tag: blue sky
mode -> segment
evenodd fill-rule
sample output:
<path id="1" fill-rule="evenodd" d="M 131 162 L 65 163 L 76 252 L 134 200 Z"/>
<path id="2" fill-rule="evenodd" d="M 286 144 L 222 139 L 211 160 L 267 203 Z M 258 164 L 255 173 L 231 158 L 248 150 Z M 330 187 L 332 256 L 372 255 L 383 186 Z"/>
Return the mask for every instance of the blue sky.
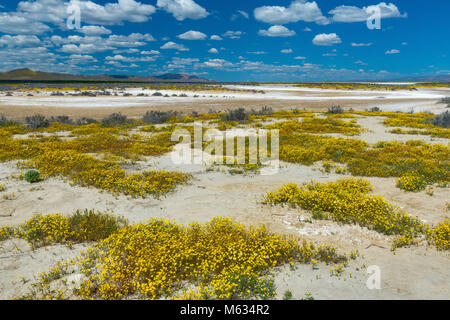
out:
<path id="1" fill-rule="evenodd" d="M 39 71 L 85 74 L 121 74 L 150 75 L 170 72 L 185 73 L 222 81 L 326 81 L 372 79 L 387 79 L 410 76 L 450 74 L 449 51 L 450 1 L 444 0 L 417 1 L 397 0 L 384 2 L 359 0 L 261 0 L 257 1 L 169 0 L 35 0 L 9 1 L 0 0 L 0 71 L 26 67 Z M 380 13 L 380 28 L 368 29 L 367 20 L 374 22 L 370 15 Z"/>

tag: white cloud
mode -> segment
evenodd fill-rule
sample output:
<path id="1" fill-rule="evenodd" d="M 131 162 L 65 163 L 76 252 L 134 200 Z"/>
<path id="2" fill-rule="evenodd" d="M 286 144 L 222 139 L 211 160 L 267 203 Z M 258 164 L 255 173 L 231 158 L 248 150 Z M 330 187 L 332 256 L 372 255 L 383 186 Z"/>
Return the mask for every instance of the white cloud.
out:
<path id="1" fill-rule="evenodd" d="M 84 64 L 93 63 L 97 62 L 97 58 L 96 60 L 93 56 L 87 55 L 73 54 L 69 57 L 70 59 L 70 63 L 75 64 Z"/>
<path id="2" fill-rule="evenodd" d="M 93 36 L 110 34 L 112 33 L 111 30 L 108 29 L 102 26 L 83 26 L 81 29 L 77 30 L 77 31 L 89 36 Z"/>
<path id="3" fill-rule="evenodd" d="M 298 60 L 304 60 L 307 58 L 302 56 L 298 56 L 293 59 Z"/>
<path id="4" fill-rule="evenodd" d="M 315 36 L 313 40 L 313 44 L 320 46 L 330 46 L 336 44 L 338 44 L 342 42 L 339 36 L 335 33 L 328 34 L 322 33 L 324 34 L 319 34 Z"/>
<path id="5" fill-rule="evenodd" d="M 255 51 L 253 52 L 247 52 L 248 54 L 263 55 L 268 54 L 268 52 L 264 51 Z"/>
<path id="6" fill-rule="evenodd" d="M 0 37 L 0 46 L 15 47 L 36 47 L 41 45 L 41 40 L 35 36 L 33 35 L 20 35 L 12 36 L 8 35 L 4 35 Z"/>
<path id="7" fill-rule="evenodd" d="M 170 49 L 181 51 L 189 51 L 189 49 L 184 46 L 180 44 L 178 44 L 174 42 L 170 41 L 171 42 L 168 42 L 162 46 L 161 45 L 161 49 L 167 50 Z"/>
<path id="8" fill-rule="evenodd" d="M 311 28 L 307 27 L 306 27 L 302 30 L 305 32 L 310 32 L 313 30 Z"/>
<path id="9" fill-rule="evenodd" d="M 197 66 L 199 67 L 203 67 L 219 69 L 227 67 L 232 67 L 233 65 L 232 63 L 227 61 L 223 59 L 209 59 L 209 60 L 202 63 Z"/>
<path id="10" fill-rule="evenodd" d="M 141 51 L 141 54 L 144 55 L 159 55 L 160 53 L 159 51 L 155 50 L 152 50 L 148 51 Z"/>
<path id="11" fill-rule="evenodd" d="M 393 50 L 389 50 L 384 53 L 388 55 L 391 54 L 399 54 L 400 52 L 400 51 L 396 49 L 391 49 Z"/>
<path id="12" fill-rule="evenodd" d="M 104 60 L 111 61 L 132 62 L 149 62 L 157 60 L 153 57 L 127 57 L 120 55 L 116 55 L 114 56 L 107 56 Z"/>
<path id="13" fill-rule="evenodd" d="M 177 36 L 179 39 L 190 40 L 203 40 L 207 38 L 207 35 L 201 32 L 191 30 Z"/>
<path id="14" fill-rule="evenodd" d="M 50 30 L 50 27 L 40 22 L 35 21 L 31 21 L 23 16 L 19 16 L 15 14 L 11 14 L 3 12 L 4 13 L 0 13 L 0 32 L 13 34 L 32 35 L 37 35 L 42 34 Z"/>
<path id="15" fill-rule="evenodd" d="M 81 44 L 77 45 L 73 44 L 68 44 L 64 45 L 61 49 L 62 52 L 70 53 L 87 54 L 112 50 L 115 48 L 106 45 L 104 44 L 96 44 L 92 43 L 90 44 Z"/>
<path id="16" fill-rule="evenodd" d="M 228 31 L 221 35 L 224 37 L 227 37 L 231 39 L 240 39 L 240 38 L 243 34 L 243 32 L 239 31 Z"/>
<path id="17" fill-rule="evenodd" d="M 322 56 L 327 57 L 333 57 L 338 55 L 335 53 L 324 53 L 326 54 L 322 54 Z"/>
<path id="18" fill-rule="evenodd" d="M 259 30 L 258 34 L 262 36 L 275 37 L 290 37 L 296 35 L 295 31 L 290 30 L 283 26 L 279 25 L 273 25 L 275 26 L 271 26 L 268 30 Z"/>
<path id="19" fill-rule="evenodd" d="M 396 6 L 392 3 L 388 4 L 381 2 L 379 4 L 361 8 L 353 6 L 340 6 L 328 12 L 333 15 L 332 20 L 336 22 L 360 22 L 365 21 L 372 15 L 371 11 L 375 9 L 379 9 L 381 14 L 381 19 L 401 17 L 407 17 L 406 13 L 402 15 Z"/>
<path id="20" fill-rule="evenodd" d="M 170 13 L 174 16 L 175 19 L 182 21 L 188 18 L 191 19 L 201 19 L 207 17 L 209 14 L 204 8 L 200 6 L 192 0 L 157 0 L 157 6 Z"/>
<path id="21" fill-rule="evenodd" d="M 212 40 L 220 40 L 218 41 L 223 40 L 220 36 L 216 35 L 213 35 L 209 38 Z"/>
<path id="22" fill-rule="evenodd" d="M 289 7 L 275 6 L 266 6 L 255 8 L 254 13 L 255 19 L 261 21 L 272 24 L 279 25 L 288 23 L 301 21 L 312 22 L 323 25 L 329 23 L 328 19 L 322 15 L 322 13 L 316 2 L 308 2 L 305 0 L 296 0 L 291 3 Z"/>
<path id="23" fill-rule="evenodd" d="M 236 11 L 244 17 L 244 18 L 249 19 L 249 14 L 246 12 L 242 10 L 241 10 Z"/>
<path id="24" fill-rule="evenodd" d="M 215 48 L 211 48 L 211 49 L 207 51 L 210 53 L 217 54 L 218 52 L 219 51 Z"/>
<path id="25" fill-rule="evenodd" d="M 231 20 L 234 21 L 240 17 L 242 17 L 246 19 L 249 19 L 249 14 L 246 12 L 242 10 L 237 10 L 237 13 L 236 13 L 231 16 Z"/>
<path id="26" fill-rule="evenodd" d="M 123 53 L 136 53 L 140 52 L 140 50 L 135 48 L 130 48 L 128 49 L 119 49 L 112 51 L 116 54 Z"/>
<path id="27" fill-rule="evenodd" d="M 286 54 L 292 53 L 294 51 L 291 49 L 283 49 L 279 52 Z"/>
<path id="28" fill-rule="evenodd" d="M 59 36 L 53 36 L 49 39 L 57 46 L 64 45 L 61 49 L 62 52 L 85 54 L 114 50 L 118 48 L 127 48 L 126 51 L 130 51 L 132 48 L 146 45 L 148 41 L 154 41 L 154 38 L 149 34 L 134 33 L 129 35 L 111 35 L 105 38 L 98 36 L 84 36 L 74 35 L 63 38 Z"/>
<path id="29" fill-rule="evenodd" d="M 110 25 L 121 25 L 124 21 L 133 22 L 144 22 L 149 20 L 151 15 L 156 11 L 155 7 L 151 5 L 141 3 L 134 0 L 118 0 L 118 3 L 107 3 L 104 5 L 100 5 L 92 1 L 79 1 L 80 9 L 82 13 L 82 22 L 87 24 Z M 64 26 L 67 18 L 67 7 L 70 2 L 63 0 L 37 0 L 35 1 L 23 1 L 18 3 L 18 12 L 34 20 L 39 21 L 50 22 L 57 25 Z"/>
<path id="30" fill-rule="evenodd" d="M 365 47 L 372 46 L 373 44 L 372 42 L 366 43 L 356 43 L 352 42 L 351 45 L 353 47 Z"/>

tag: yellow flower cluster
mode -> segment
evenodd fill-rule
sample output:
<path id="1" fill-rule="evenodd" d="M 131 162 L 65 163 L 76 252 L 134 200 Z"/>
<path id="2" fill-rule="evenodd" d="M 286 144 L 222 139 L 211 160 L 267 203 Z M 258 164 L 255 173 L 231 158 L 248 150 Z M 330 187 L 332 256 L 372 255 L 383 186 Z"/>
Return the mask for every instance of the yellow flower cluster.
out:
<path id="1" fill-rule="evenodd" d="M 313 182 L 300 186 L 293 184 L 289 184 L 284 186 L 278 190 L 271 192 L 265 197 L 265 203 L 272 204 L 281 204 L 285 203 L 315 212 L 323 212 L 333 220 L 344 223 L 351 224 L 355 223 L 359 225 L 387 235 L 397 235 L 410 234 L 414 236 L 423 233 L 424 226 L 419 220 L 410 216 L 396 207 L 390 204 L 382 197 L 368 194 L 372 189 L 370 182 L 363 179 L 347 178 L 328 183 L 321 183 Z"/>
<path id="2" fill-rule="evenodd" d="M 77 211 L 73 214 L 69 216 L 64 216 L 60 213 L 46 215 L 38 214 L 16 227 L 0 227 L 0 239 L 5 240 L 12 237 L 20 238 L 25 240 L 35 247 L 45 246 L 50 244 L 61 243 L 70 244 L 91 241 L 97 241 L 106 238 L 127 224 L 123 218 L 110 215 L 92 210 L 86 210 L 84 211 Z"/>
<path id="3" fill-rule="evenodd" d="M 180 172 L 171 172 L 152 170 L 127 175 L 125 171 L 121 169 L 93 169 L 80 172 L 71 177 L 73 180 L 87 186 L 91 186 L 112 192 L 117 195 L 120 193 L 127 195 L 144 197 L 149 194 L 158 197 L 174 190 L 177 185 L 187 183 L 191 176 Z"/>
<path id="4" fill-rule="evenodd" d="M 186 183 L 192 176 L 179 172 L 171 172 L 152 170 L 131 174 L 127 174 L 125 170 L 121 169 L 117 163 L 104 160 L 100 160 L 92 156 L 69 150 L 62 151 L 58 150 L 54 151 L 48 151 L 40 155 L 26 165 L 36 167 L 42 174 L 45 177 L 60 175 L 67 177 L 76 182 L 86 186 L 90 186 L 112 192 L 116 195 L 120 193 L 135 196 L 143 196 L 151 194 L 157 197 L 174 190 L 177 185 Z"/>
<path id="5" fill-rule="evenodd" d="M 397 183 L 396 186 L 401 189 L 408 191 L 419 191 L 423 190 L 427 186 L 427 182 L 424 176 L 418 174 L 410 173 L 409 173 L 404 175 L 397 179 Z"/>
<path id="6" fill-rule="evenodd" d="M 450 250 L 450 220 L 445 220 L 433 228 L 428 229 L 427 232 L 427 237 L 429 244 L 436 247 L 437 249 L 442 250 Z"/>
<path id="7" fill-rule="evenodd" d="M 405 130 L 398 128 L 392 130 L 389 132 L 396 134 L 419 134 L 450 139 L 450 129 L 446 128 L 442 128 L 434 125 L 428 121 L 435 117 L 435 115 L 426 113 L 393 113 L 395 114 L 389 113 L 387 114 L 388 118 L 384 122 L 385 125 L 393 127 L 402 127 L 415 128 L 415 130 Z"/>
<path id="8" fill-rule="evenodd" d="M 347 161 L 348 169 L 353 175 L 362 176 L 395 177 L 400 177 L 406 174 L 412 174 L 416 176 L 423 176 L 426 183 L 443 182 L 445 183 L 450 181 L 450 147 L 439 144 L 430 145 L 420 141 L 409 141 L 405 143 L 397 142 L 380 142 L 371 148 L 367 148 L 362 152 L 355 155 Z"/>
<path id="9" fill-rule="evenodd" d="M 227 299 L 240 298 L 274 298 L 273 282 L 269 277 L 268 271 L 273 267 L 288 263 L 309 263 L 313 259 L 330 263 L 337 263 L 345 261 L 345 257 L 337 254 L 334 248 L 323 245 L 318 245 L 271 233 L 264 227 L 247 227 L 224 218 L 215 218 L 208 223 L 204 224 L 194 223 L 186 227 L 164 220 L 154 219 L 145 224 L 134 225 L 121 229 L 86 252 L 77 262 L 86 278 L 76 293 L 82 298 L 120 299 L 130 296 L 155 299 L 163 297 L 182 298 L 201 298 Z M 191 290 L 181 290 L 190 284 L 194 286 Z"/>
<path id="10" fill-rule="evenodd" d="M 0 226 L 0 241 L 2 241 L 11 238 L 14 233 L 14 229 L 10 227 L 6 226 Z"/>
<path id="11" fill-rule="evenodd" d="M 364 141 L 354 139 L 334 138 L 325 136 L 321 136 L 309 134 L 292 134 L 290 131 L 280 130 L 280 159 L 289 162 L 310 165 L 317 161 L 330 160 L 340 163 L 344 163 L 358 157 L 366 149 L 367 145 Z"/>
<path id="12" fill-rule="evenodd" d="M 286 134 L 301 133 L 339 133 L 347 135 L 357 135 L 361 133 L 362 129 L 356 124 L 351 122 L 347 122 L 341 119 L 334 117 L 330 116 L 326 118 L 317 118 L 313 117 L 305 118 L 301 121 L 297 120 L 293 120 L 282 122 L 278 122 L 272 125 L 266 126 L 267 129 L 279 129 L 285 131 Z"/>

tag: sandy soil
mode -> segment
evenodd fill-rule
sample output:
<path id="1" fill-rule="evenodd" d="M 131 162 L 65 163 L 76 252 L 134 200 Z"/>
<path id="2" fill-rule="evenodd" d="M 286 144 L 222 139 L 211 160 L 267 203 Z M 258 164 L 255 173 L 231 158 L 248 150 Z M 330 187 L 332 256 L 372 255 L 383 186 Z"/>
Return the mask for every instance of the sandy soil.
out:
<path id="1" fill-rule="evenodd" d="M 266 193 L 289 182 L 300 183 L 312 180 L 330 181 L 343 177 L 332 173 L 323 173 L 318 165 L 312 167 L 282 163 L 278 173 L 270 176 L 257 175 L 247 176 L 233 175 L 220 171 L 210 171 L 203 165 L 175 165 L 169 154 L 137 163 L 132 170 L 153 169 L 179 170 L 192 173 L 194 177 L 190 184 L 178 187 L 176 191 L 161 199 L 147 198 L 132 199 L 125 196 L 114 197 L 110 194 L 94 189 L 73 186 L 61 179 L 52 178 L 32 186 L 36 189 L 31 192 L 29 183 L 10 177 L 20 173 L 15 161 L 0 164 L 0 179 L 7 188 L 2 194 L 14 194 L 10 200 L 0 199 L 0 225 L 15 225 L 26 220 L 36 213 L 56 213 L 71 214 L 77 209 L 96 209 L 124 216 L 132 223 L 146 221 L 151 218 L 166 218 L 185 224 L 195 221 L 205 222 L 216 216 L 232 217 L 248 225 L 265 224 L 273 231 L 334 245 L 341 251 L 358 250 L 362 255 L 351 263 L 340 276 L 330 275 L 329 266 L 321 264 L 314 270 L 311 265 L 299 265 L 294 271 L 284 267 L 274 271 L 279 299 L 287 289 L 292 292 L 294 298 L 301 299 L 308 291 L 316 299 L 450 299 L 450 255 L 424 246 L 400 249 L 394 255 L 390 250 L 391 238 L 355 225 L 340 225 L 330 221 L 311 220 L 310 214 L 304 210 L 263 205 L 262 201 Z M 15 240 L 0 242 L 0 299 L 9 299 L 25 293 L 33 274 L 43 271 L 58 260 L 77 256 L 85 246 L 77 246 L 72 250 L 64 246 L 53 246 L 32 251 L 24 241 Z M 450 197 L 450 188 L 436 188 L 433 197 L 424 192 L 408 193 L 395 187 L 395 178 L 369 178 L 375 189 L 372 193 L 381 195 L 410 214 L 428 223 L 440 222 L 450 215 L 444 204 Z M 381 125 L 382 118 L 358 118 L 359 123 L 369 130 L 358 137 L 372 143 L 383 140 L 423 139 L 428 142 L 439 142 L 427 136 L 408 136 L 387 134 L 388 129 Z M 366 284 L 367 279 L 366 268 L 373 265 L 379 266 L 381 273 L 381 290 L 369 290 Z M 24 275 L 26 284 L 18 278 Z"/>

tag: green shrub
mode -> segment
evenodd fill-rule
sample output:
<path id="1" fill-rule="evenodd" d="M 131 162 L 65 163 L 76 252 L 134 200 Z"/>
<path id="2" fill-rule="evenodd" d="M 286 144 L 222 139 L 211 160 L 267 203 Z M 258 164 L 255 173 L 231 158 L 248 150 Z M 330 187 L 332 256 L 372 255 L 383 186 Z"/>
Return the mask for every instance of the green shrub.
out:
<path id="1" fill-rule="evenodd" d="M 42 128 L 48 128 L 50 125 L 50 121 L 43 116 L 41 115 L 37 114 L 29 117 L 26 117 L 24 121 L 27 126 L 33 129 Z"/>
<path id="2" fill-rule="evenodd" d="M 450 112 L 448 111 L 446 111 L 444 112 L 432 119 L 425 122 L 426 123 L 430 123 L 430 121 L 433 125 L 444 128 L 450 128 Z"/>
<path id="3" fill-rule="evenodd" d="M 335 105 L 329 108 L 328 109 L 327 114 L 342 114 L 344 111 L 342 107 L 338 105 Z"/>
<path id="4" fill-rule="evenodd" d="M 108 214 L 97 212 L 93 210 L 77 210 L 74 214 L 68 217 L 69 223 L 74 235 L 71 240 L 76 242 L 97 241 L 108 237 L 127 224 L 125 220 Z"/>
<path id="5" fill-rule="evenodd" d="M 239 109 L 231 110 L 227 111 L 222 117 L 222 121 L 232 121 L 243 122 L 248 120 L 248 114 L 245 110 L 244 108 L 237 108 Z"/>
<path id="6" fill-rule="evenodd" d="M 160 124 L 165 123 L 170 119 L 176 117 L 177 117 L 178 113 L 173 111 L 162 112 L 160 111 L 147 111 L 145 115 L 142 117 L 142 121 L 148 124 Z"/>
<path id="7" fill-rule="evenodd" d="M 123 125 L 129 122 L 127 118 L 127 116 L 123 115 L 120 113 L 114 113 L 104 118 L 101 123 L 103 127 L 104 126 L 107 127 L 111 127 Z"/>
<path id="8" fill-rule="evenodd" d="M 60 116 L 54 117 L 52 116 L 50 120 L 51 124 L 53 122 L 57 122 L 61 124 L 66 124 L 73 125 L 74 123 L 72 119 L 71 120 L 68 116 L 62 115 L 64 116 Z"/>
<path id="9" fill-rule="evenodd" d="M 40 175 L 38 171 L 34 170 L 30 170 L 25 173 L 24 178 L 25 180 L 31 183 L 39 182 L 40 180 Z"/>

